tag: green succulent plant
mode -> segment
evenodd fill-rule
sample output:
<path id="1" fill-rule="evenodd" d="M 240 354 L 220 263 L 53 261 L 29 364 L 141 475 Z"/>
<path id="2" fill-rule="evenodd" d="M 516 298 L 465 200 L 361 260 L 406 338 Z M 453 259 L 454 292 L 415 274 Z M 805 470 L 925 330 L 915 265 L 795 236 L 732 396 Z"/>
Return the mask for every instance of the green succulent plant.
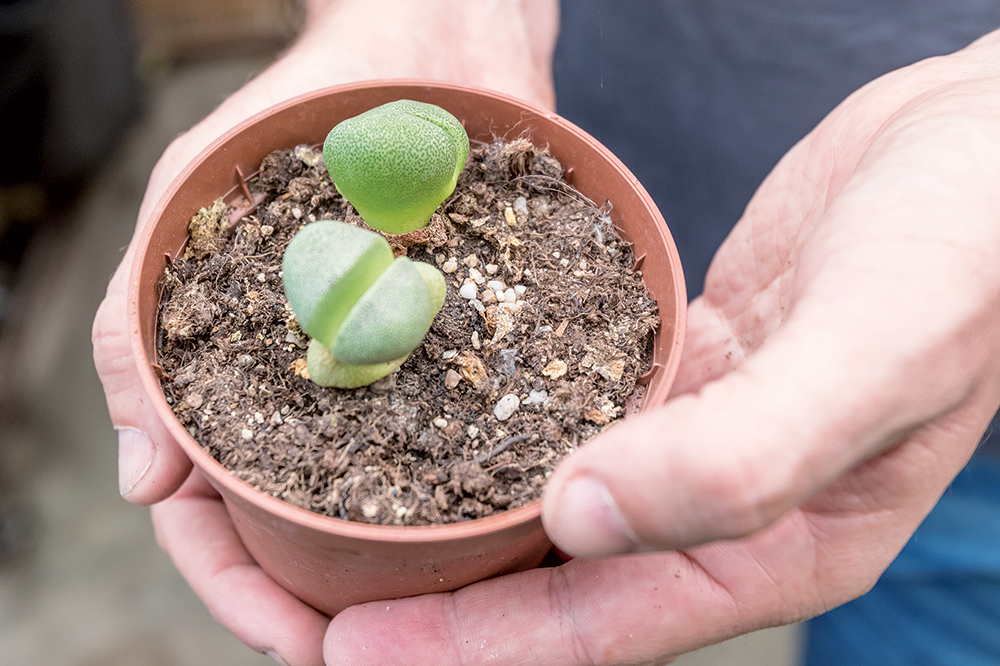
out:
<path id="1" fill-rule="evenodd" d="M 307 355 L 307 366 L 311 379 L 322 386 L 353 388 L 369 384 L 397 369 L 420 343 L 445 300 L 446 287 L 443 275 L 434 267 L 402 257 L 394 258 L 388 242 L 379 234 L 337 221 L 323 220 L 308 224 L 296 233 L 286 249 L 282 264 L 285 293 L 302 330 L 312 338 Z"/>
<path id="2" fill-rule="evenodd" d="M 453 192 L 469 151 L 469 139 L 460 122 L 452 115 L 438 106 L 405 99 L 388 103 L 341 122 L 331 130 L 325 141 L 323 151 L 324 161 L 337 189 L 355 208 L 369 226 L 388 234 L 404 234 L 426 226 L 436 208 Z"/>

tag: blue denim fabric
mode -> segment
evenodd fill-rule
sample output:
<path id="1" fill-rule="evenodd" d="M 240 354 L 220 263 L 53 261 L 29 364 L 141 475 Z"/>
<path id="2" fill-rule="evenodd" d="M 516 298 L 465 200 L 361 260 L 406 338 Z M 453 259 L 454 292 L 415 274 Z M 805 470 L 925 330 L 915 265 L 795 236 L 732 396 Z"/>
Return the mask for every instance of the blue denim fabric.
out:
<path id="1" fill-rule="evenodd" d="M 869 594 L 816 618 L 807 625 L 805 664 L 809 666 L 993 666 L 1000 664 L 1000 460 L 977 456 L 958 477 Z"/>

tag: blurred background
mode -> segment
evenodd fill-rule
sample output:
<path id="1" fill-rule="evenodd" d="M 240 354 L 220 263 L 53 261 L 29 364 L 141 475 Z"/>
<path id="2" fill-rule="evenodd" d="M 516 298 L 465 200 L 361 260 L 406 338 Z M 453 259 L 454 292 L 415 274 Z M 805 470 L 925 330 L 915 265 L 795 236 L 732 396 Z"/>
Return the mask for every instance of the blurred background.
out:
<path id="1" fill-rule="evenodd" d="M 91 357 L 90 326 L 108 281 L 129 241 L 148 174 L 167 144 L 268 64 L 293 38 L 302 19 L 297 0 L 0 0 L 0 131 L 5 158 L 0 163 L 0 666 L 30 664 L 77 666 L 219 666 L 274 663 L 249 650 L 216 624 L 156 545 L 146 508 L 131 506 L 118 496 L 116 442 Z M 792 665 L 799 650 L 795 627 L 760 632 L 694 653 L 674 662 L 682 666 Z"/>

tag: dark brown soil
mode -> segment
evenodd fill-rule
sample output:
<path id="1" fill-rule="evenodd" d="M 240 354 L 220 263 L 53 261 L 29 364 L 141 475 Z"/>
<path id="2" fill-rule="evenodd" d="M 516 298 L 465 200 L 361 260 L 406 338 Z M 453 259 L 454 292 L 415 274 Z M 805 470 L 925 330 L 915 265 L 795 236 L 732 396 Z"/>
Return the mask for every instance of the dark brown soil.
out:
<path id="1" fill-rule="evenodd" d="M 363 224 L 336 191 L 316 151 L 305 147 L 268 155 L 250 189 L 268 197 L 228 231 L 231 212 L 220 203 L 195 217 L 187 254 L 168 269 L 161 313 L 159 360 L 164 372 L 163 389 L 178 418 L 200 444 L 238 477 L 276 497 L 318 513 L 366 523 L 417 525 L 463 521 L 520 506 L 540 497 L 546 478 L 564 456 L 641 403 L 642 388 L 635 383 L 651 363 L 651 338 L 659 320 L 628 246 L 615 235 L 608 214 L 562 183 L 562 166 L 545 151 L 521 140 L 475 147 L 455 193 L 404 253 L 442 268 L 450 285 L 446 302 L 423 343 L 396 373 L 370 387 L 354 390 L 323 389 L 304 378 L 306 339 L 294 320 L 283 293 L 280 266 L 283 249 L 298 228 L 315 219 L 340 219 Z M 477 284 L 477 301 L 465 300 L 458 290 L 475 272 L 508 288 L 525 287 L 514 303 L 501 304 L 485 293 L 487 284 Z M 521 401 L 511 417 L 500 421 L 493 408 L 509 393 Z M 400 248 L 415 239 L 401 236 Z"/>

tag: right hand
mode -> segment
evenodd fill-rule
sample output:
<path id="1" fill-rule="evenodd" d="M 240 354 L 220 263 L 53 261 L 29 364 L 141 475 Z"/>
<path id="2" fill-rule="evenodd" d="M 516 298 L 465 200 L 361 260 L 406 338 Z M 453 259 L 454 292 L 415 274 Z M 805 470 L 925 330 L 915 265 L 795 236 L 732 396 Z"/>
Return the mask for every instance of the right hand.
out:
<path id="1" fill-rule="evenodd" d="M 874 584 L 973 453 L 1000 402 L 1000 220 L 997 210 L 1000 128 L 1000 35 L 998 31 L 957 54 L 925 61 L 884 76 L 852 95 L 782 159 L 762 185 L 712 262 L 704 294 L 691 305 L 684 353 L 670 401 L 605 431 L 563 461 L 547 482 L 542 519 L 555 544 L 578 558 L 564 565 L 495 578 L 451 592 L 355 606 L 335 617 L 326 636 L 328 664 L 469 666 L 659 664 L 692 649 L 756 629 L 806 619 L 861 595 Z"/>

